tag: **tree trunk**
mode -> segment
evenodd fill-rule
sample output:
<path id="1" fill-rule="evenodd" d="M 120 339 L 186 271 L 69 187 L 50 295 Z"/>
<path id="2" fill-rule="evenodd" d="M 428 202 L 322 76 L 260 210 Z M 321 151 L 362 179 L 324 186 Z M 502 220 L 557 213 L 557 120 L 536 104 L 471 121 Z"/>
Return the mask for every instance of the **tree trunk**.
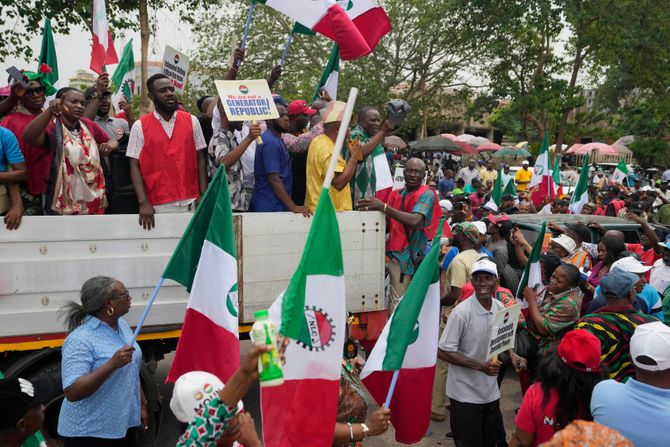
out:
<path id="1" fill-rule="evenodd" d="M 146 88 L 146 83 L 148 76 L 148 48 L 150 35 L 148 9 L 148 0 L 139 0 L 139 11 L 141 43 L 141 85 L 140 116 L 147 113 L 149 106 L 148 92 Z"/>
<path id="2" fill-rule="evenodd" d="M 567 123 L 569 115 L 572 109 L 570 108 L 565 108 L 562 114 L 556 141 L 556 154 L 562 154 L 563 150 L 562 149 L 567 131 Z M 585 55 L 582 54 L 583 48 L 578 48 L 575 56 L 569 87 L 570 96 L 574 96 L 574 91 L 579 71 Z"/>

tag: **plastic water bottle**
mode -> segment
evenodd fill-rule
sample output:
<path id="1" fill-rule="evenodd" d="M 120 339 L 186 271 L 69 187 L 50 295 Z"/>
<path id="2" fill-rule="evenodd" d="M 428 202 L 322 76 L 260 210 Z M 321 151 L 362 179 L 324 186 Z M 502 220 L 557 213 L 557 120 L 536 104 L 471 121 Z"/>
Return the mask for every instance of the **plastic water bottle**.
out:
<path id="1" fill-rule="evenodd" d="M 252 327 L 250 335 L 252 341 L 255 345 L 260 346 L 271 345 L 272 351 L 261 353 L 258 360 L 259 381 L 261 386 L 265 387 L 282 385 L 284 381 L 280 356 L 276 347 L 277 329 L 269 318 L 269 314 L 267 310 L 259 310 L 254 313 L 255 321 Z"/>

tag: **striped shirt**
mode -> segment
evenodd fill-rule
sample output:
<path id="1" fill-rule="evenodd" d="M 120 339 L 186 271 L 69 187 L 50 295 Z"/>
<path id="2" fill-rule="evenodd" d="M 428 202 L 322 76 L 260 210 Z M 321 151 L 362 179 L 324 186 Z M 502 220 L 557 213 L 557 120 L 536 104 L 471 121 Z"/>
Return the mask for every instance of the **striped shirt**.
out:
<path id="1" fill-rule="evenodd" d="M 577 329 L 585 329 L 597 337 L 601 343 L 601 358 L 609 372 L 610 378 L 623 383 L 635 375 L 635 370 L 630 357 L 630 340 L 637 326 L 641 324 L 657 321 L 657 319 L 646 314 L 636 311 L 631 304 L 622 306 L 606 306 L 601 308 L 595 313 L 586 315 L 580 319 L 576 326 Z"/>

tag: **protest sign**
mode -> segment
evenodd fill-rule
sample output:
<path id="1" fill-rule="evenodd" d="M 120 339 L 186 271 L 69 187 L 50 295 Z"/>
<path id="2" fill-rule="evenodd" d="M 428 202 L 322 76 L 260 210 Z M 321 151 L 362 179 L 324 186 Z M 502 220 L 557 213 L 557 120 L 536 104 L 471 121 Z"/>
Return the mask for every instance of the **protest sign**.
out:
<path id="1" fill-rule="evenodd" d="M 404 175 L 404 168 L 401 167 L 397 167 L 393 176 L 393 185 L 392 189 L 395 190 L 399 190 L 403 188 L 404 188 L 405 184 Z"/>
<path id="2" fill-rule="evenodd" d="M 216 80 L 215 84 L 227 117 L 229 121 L 249 121 L 275 119 L 279 117 L 272 95 L 266 80 L 233 80 L 227 81 Z"/>
<path id="3" fill-rule="evenodd" d="M 515 338 L 515 334 L 518 323 L 521 308 L 521 304 L 517 304 L 511 307 L 506 308 L 496 313 L 493 318 L 486 358 L 490 359 L 514 347 Z"/>
<path id="4" fill-rule="evenodd" d="M 173 84 L 176 91 L 181 93 L 185 88 L 189 65 L 189 60 L 186 55 L 169 46 L 166 46 L 164 54 L 162 73 L 168 76 Z"/>

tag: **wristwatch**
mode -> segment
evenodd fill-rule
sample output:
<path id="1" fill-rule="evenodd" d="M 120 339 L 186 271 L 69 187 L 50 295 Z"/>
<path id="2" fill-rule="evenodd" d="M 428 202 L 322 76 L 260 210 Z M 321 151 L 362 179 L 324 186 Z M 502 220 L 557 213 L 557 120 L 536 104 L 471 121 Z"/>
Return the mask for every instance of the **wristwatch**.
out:
<path id="1" fill-rule="evenodd" d="M 361 423 L 361 426 L 363 438 L 367 437 L 370 430 L 368 426 L 364 423 Z"/>

